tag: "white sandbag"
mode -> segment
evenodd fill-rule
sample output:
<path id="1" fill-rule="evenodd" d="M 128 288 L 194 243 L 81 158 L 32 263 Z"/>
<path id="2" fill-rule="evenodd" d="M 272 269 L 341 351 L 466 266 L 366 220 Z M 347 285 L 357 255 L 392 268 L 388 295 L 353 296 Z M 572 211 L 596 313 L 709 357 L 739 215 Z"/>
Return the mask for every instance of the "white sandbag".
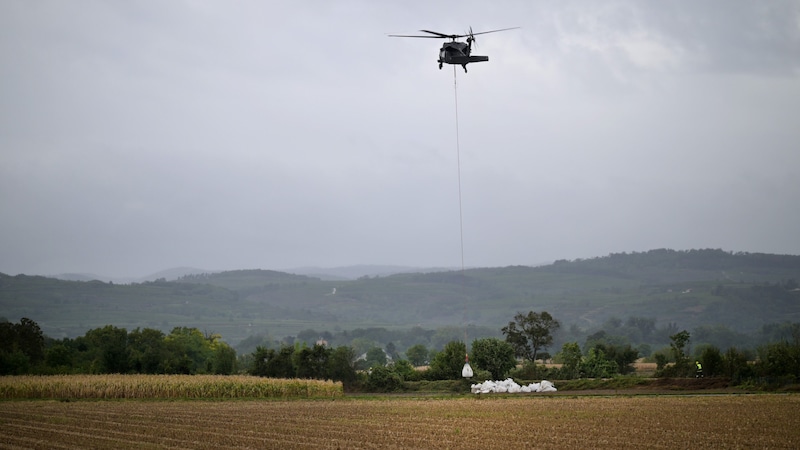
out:
<path id="1" fill-rule="evenodd" d="M 553 384 L 553 383 L 547 380 L 542 380 L 541 383 L 541 387 L 539 392 L 553 392 L 557 391 L 557 390 Z"/>
<path id="2" fill-rule="evenodd" d="M 482 383 L 471 384 L 470 391 L 475 394 L 498 393 L 524 393 L 547 392 L 555 392 L 557 390 L 551 381 L 543 380 L 539 383 L 531 383 L 525 386 L 521 386 L 515 382 L 511 378 L 501 381 L 496 381 L 488 380 Z"/>

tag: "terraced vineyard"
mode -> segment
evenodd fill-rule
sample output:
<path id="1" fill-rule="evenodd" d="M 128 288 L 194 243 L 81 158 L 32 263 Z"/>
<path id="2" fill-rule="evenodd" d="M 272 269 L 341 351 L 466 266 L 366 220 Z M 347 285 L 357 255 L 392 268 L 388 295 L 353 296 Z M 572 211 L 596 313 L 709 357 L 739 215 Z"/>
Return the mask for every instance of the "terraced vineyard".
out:
<path id="1" fill-rule="evenodd" d="M 550 395 L 544 396 L 457 397 L 450 399 L 406 398 L 244 401 L 87 401 L 69 402 L 47 401 L 3 401 L 0 410 L 0 448 L 362 448 L 456 448 L 460 449 L 581 448 L 796 448 L 800 439 L 800 395 L 618 396 L 606 397 Z"/>

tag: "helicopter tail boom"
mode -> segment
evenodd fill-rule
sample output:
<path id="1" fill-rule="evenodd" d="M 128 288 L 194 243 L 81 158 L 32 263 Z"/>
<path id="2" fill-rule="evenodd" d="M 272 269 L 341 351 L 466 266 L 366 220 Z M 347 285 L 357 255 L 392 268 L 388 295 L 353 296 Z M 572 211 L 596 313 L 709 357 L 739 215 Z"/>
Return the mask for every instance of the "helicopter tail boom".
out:
<path id="1" fill-rule="evenodd" d="M 477 62 L 489 62 L 489 56 L 482 56 L 473 55 L 469 56 L 452 56 L 448 57 L 445 61 L 440 62 L 445 62 L 449 64 L 456 64 L 460 65 L 465 64 Z"/>

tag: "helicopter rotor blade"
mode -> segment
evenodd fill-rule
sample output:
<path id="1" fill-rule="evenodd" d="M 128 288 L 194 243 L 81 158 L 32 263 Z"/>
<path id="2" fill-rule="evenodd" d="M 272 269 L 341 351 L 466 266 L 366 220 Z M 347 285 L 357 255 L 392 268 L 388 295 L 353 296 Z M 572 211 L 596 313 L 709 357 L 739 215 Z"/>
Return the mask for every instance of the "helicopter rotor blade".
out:
<path id="1" fill-rule="evenodd" d="M 399 37 L 420 38 L 430 38 L 434 39 L 445 38 L 449 38 L 449 36 L 439 36 L 419 35 L 400 35 L 390 34 L 387 36 L 392 37 Z"/>
<path id="2" fill-rule="evenodd" d="M 480 35 L 485 34 L 497 32 L 510 30 L 514 29 L 518 29 L 521 27 L 510 27 L 512 28 L 508 28 L 493 30 L 488 31 L 473 33 L 470 29 L 470 36 Z"/>
<path id="3" fill-rule="evenodd" d="M 446 34 L 429 30 L 418 30 L 422 32 L 428 33 L 431 35 L 405 35 L 389 34 L 388 37 L 399 37 L 422 38 L 431 38 L 436 39 L 441 38 L 454 40 L 460 38 L 467 37 L 471 38 L 473 42 L 477 40 L 474 36 L 478 35 L 504 31 L 521 28 L 519 27 L 514 27 L 480 32 L 474 33 L 471 26 L 468 34 Z"/>
<path id="4" fill-rule="evenodd" d="M 441 38 L 446 38 L 455 39 L 461 37 L 465 37 L 462 35 L 449 35 L 442 33 L 434 31 L 426 30 L 420 30 L 418 31 L 429 33 L 437 36 Z"/>

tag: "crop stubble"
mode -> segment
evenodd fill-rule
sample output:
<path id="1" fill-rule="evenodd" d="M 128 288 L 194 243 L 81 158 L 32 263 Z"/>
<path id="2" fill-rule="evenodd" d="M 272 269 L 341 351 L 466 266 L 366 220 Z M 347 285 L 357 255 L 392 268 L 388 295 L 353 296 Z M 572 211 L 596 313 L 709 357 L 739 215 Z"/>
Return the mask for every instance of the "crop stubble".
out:
<path id="1" fill-rule="evenodd" d="M 418 399 L 410 398 L 267 401 L 95 401 L 66 402 L 46 401 L 5 401 L 0 404 L 0 448 L 213 448 L 236 447 L 263 448 L 469 448 L 494 449 L 527 448 L 686 448 L 690 447 L 743 448 L 796 448 L 800 442 L 800 395 L 720 395 L 715 396 L 549 397 L 486 397 L 443 399 Z"/>

